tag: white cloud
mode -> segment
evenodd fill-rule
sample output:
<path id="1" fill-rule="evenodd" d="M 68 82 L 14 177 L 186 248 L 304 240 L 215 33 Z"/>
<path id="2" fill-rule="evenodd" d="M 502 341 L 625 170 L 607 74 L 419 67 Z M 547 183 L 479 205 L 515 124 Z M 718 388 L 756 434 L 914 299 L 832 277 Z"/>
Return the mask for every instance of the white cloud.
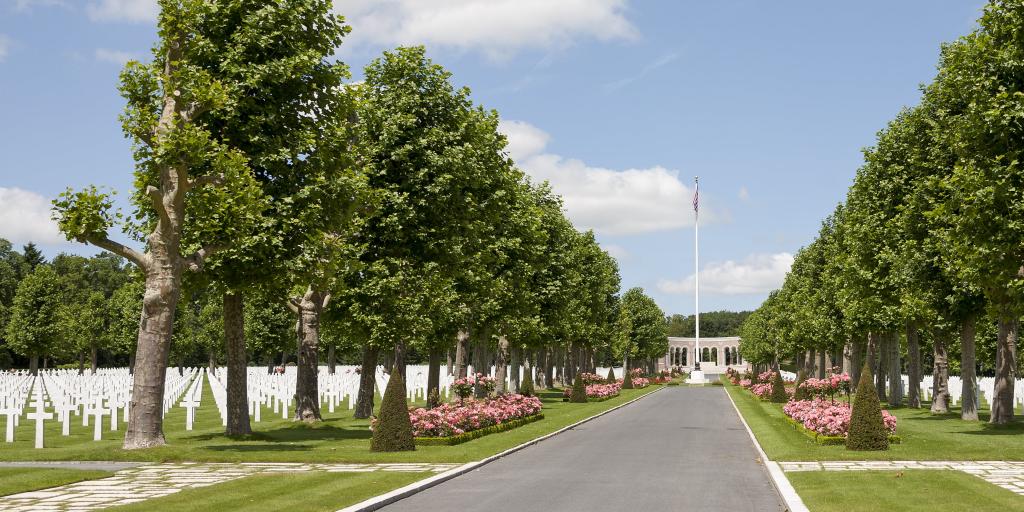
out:
<path id="1" fill-rule="evenodd" d="M 628 40 L 637 37 L 637 30 L 626 18 L 627 0 L 340 0 L 335 2 L 337 12 L 345 16 L 353 31 L 341 48 L 366 45 L 390 47 L 397 45 L 422 44 L 465 51 L 479 51 L 494 59 L 506 58 L 521 49 L 555 49 L 569 46 L 577 39 Z"/>
<path id="2" fill-rule="evenodd" d="M 741 186 L 741 187 L 738 192 L 738 198 L 743 201 L 747 201 L 749 198 L 749 194 L 748 190 L 745 186 Z"/>
<path id="3" fill-rule="evenodd" d="M 8 55 L 11 42 L 7 36 L 0 34 L 0 62 L 4 61 Z"/>
<path id="4" fill-rule="evenodd" d="M 677 171 L 658 166 L 641 169 L 616 170 L 589 166 L 580 160 L 543 152 L 550 138 L 547 133 L 525 122 L 513 121 L 502 121 L 499 129 L 509 138 L 508 150 L 517 165 L 537 180 L 550 182 L 554 191 L 563 197 L 566 212 L 578 229 L 593 229 L 599 233 L 611 235 L 635 234 L 675 229 L 694 225 L 694 214 L 692 208 L 693 189 L 682 182 Z M 702 206 L 700 222 L 716 221 L 719 216 L 716 211 Z"/>
<path id="5" fill-rule="evenodd" d="M 159 12 L 159 7 L 156 0 L 100 0 L 92 1 L 87 5 L 86 10 L 89 18 L 94 21 L 152 22 L 156 19 Z"/>
<path id="6" fill-rule="evenodd" d="M 122 51 L 99 48 L 94 51 L 94 56 L 97 61 L 117 64 L 123 66 L 125 63 L 134 58 L 133 54 Z"/>
<path id="7" fill-rule="evenodd" d="M 792 265 L 794 259 L 792 254 L 783 252 L 776 254 L 758 254 L 750 256 L 740 263 L 731 260 L 723 262 L 711 263 L 700 271 L 700 288 L 702 293 L 725 295 L 737 295 L 766 293 L 781 286 Z M 692 274 L 684 279 L 676 281 L 670 280 L 663 280 L 658 283 L 658 289 L 663 292 L 672 294 L 693 293 L 695 286 L 695 278 Z"/>
<path id="8" fill-rule="evenodd" d="M 66 0 L 14 0 L 15 10 L 22 11 L 30 10 L 35 7 L 49 7 L 53 6 L 64 7 L 66 8 L 70 6 Z"/>
<path id="9" fill-rule="evenodd" d="M 630 252 L 624 247 L 619 245 L 613 244 L 602 244 L 602 248 L 611 256 L 620 262 L 630 257 Z"/>
<path id="10" fill-rule="evenodd" d="M 56 222 L 51 219 L 51 204 L 50 200 L 36 193 L 18 188 L 12 188 L 0 187 L 0 236 L 16 244 L 21 244 L 31 241 L 41 244 L 57 244 L 66 243 L 65 237 L 59 232 Z"/>

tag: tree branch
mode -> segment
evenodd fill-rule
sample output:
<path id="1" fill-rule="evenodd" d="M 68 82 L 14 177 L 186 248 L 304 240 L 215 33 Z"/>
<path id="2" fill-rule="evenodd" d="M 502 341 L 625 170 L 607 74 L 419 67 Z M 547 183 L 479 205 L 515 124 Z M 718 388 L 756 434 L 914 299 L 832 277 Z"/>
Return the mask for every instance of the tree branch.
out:
<path id="1" fill-rule="evenodd" d="M 322 306 L 320 307 L 325 310 L 328 306 L 331 300 L 332 296 L 330 292 L 329 292 L 325 294 Z"/>
<path id="2" fill-rule="evenodd" d="M 289 298 L 286 302 L 286 304 L 293 313 L 299 315 L 300 311 L 298 300 L 295 298 Z"/>
<path id="3" fill-rule="evenodd" d="M 186 264 L 188 269 L 193 272 L 198 272 L 202 271 L 206 260 L 215 253 L 228 249 L 230 246 L 226 244 L 224 245 L 214 245 L 204 246 L 186 259 Z"/>
<path id="4" fill-rule="evenodd" d="M 161 220 L 168 226 L 170 226 L 170 220 L 168 212 L 164 203 L 163 202 L 163 194 L 157 187 L 151 185 L 147 186 L 145 191 L 151 200 L 154 208 L 157 212 Z"/>
<path id="5" fill-rule="evenodd" d="M 150 264 L 150 259 L 148 255 L 139 252 L 118 242 L 111 240 L 105 236 L 93 237 L 87 237 L 85 241 L 131 261 L 143 271 L 148 271 Z"/>
<path id="6" fill-rule="evenodd" d="M 223 175 L 203 175 L 195 178 L 189 181 L 188 189 L 190 189 L 205 186 L 207 185 L 222 186 L 227 182 Z"/>

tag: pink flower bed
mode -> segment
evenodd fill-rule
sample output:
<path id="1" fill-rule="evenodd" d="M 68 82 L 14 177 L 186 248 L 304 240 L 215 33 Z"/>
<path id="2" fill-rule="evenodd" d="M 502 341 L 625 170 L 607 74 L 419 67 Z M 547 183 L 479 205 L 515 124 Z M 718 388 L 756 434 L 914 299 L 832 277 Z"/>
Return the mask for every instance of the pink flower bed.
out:
<path id="1" fill-rule="evenodd" d="M 458 402 L 446 403 L 432 409 L 418 408 L 409 411 L 414 437 L 447 437 L 538 414 L 542 408 L 541 400 L 536 397 L 528 397 L 515 394 L 480 400 L 469 399 Z"/>
<path id="2" fill-rule="evenodd" d="M 800 423 L 806 428 L 821 435 L 832 436 L 847 436 L 851 413 L 851 406 L 844 402 L 835 402 L 818 398 L 812 400 L 790 401 L 783 408 L 783 412 Z M 883 410 L 882 415 L 885 426 L 891 433 L 895 434 L 897 421 L 895 416 L 891 415 L 888 411 Z"/>
<path id="3" fill-rule="evenodd" d="M 597 374 L 589 373 L 580 373 L 580 377 L 586 385 L 605 383 L 607 378 L 601 376 Z"/>
<path id="4" fill-rule="evenodd" d="M 650 379 L 643 377 L 636 377 L 631 379 L 634 387 L 635 388 L 642 388 L 647 387 L 650 383 Z"/>
<path id="5" fill-rule="evenodd" d="M 615 396 L 619 394 L 621 389 L 621 383 L 617 383 L 611 384 L 594 384 L 586 386 L 586 393 L 588 398 L 606 398 Z M 566 387 L 564 390 L 564 396 L 569 397 L 572 391 L 572 387 Z"/>
<path id="6" fill-rule="evenodd" d="M 832 396 L 840 392 L 849 393 L 851 382 L 850 376 L 845 373 L 831 373 L 825 379 L 809 378 L 804 381 L 801 386 L 809 391 L 814 395 L 818 397 Z"/>

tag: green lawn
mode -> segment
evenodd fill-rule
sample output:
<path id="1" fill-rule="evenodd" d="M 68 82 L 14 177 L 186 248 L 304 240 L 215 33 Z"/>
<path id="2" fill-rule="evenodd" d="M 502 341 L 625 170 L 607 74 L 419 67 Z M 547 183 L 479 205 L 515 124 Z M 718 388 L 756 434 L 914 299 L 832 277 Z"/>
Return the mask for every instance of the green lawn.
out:
<path id="1" fill-rule="evenodd" d="M 143 511 L 214 510 L 220 511 L 285 510 L 292 512 L 334 511 L 427 477 L 430 473 L 377 472 L 365 473 L 344 473 L 309 472 L 297 474 L 260 474 L 212 486 L 184 490 L 174 494 L 110 509 L 120 512 Z"/>
<path id="2" fill-rule="evenodd" d="M 770 459 L 780 461 L 841 460 L 1024 460 L 1024 422 L 1019 420 L 1007 426 L 992 426 L 987 423 L 988 409 L 981 409 L 982 422 L 961 421 L 958 408 L 948 415 L 931 415 L 926 404 L 920 409 L 900 408 L 889 410 L 898 418 L 897 433 L 902 439 L 902 444 L 892 445 L 888 451 L 872 452 L 847 451 L 844 446 L 819 446 L 794 428 L 785 418 L 781 405 L 759 400 L 748 391 L 736 385 L 726 385 L 727 389 L 764 450 Z"/>
<path id="3" fill-rule="evenodd" d="M 69 469 L 57 468 L 0 468 L 0 496 L 33 491 L 73 483 L 86 480 L 110 477 L 114 473 L 103 471 Z"/>
<path id="4" fill-rule="evenodd" d="M 967 510 L 974 512 L 1020 510 L 1024 507 L 1024 498 L 972 475 L 958 471 L 940 470 L 908 470 L 899 472 L 893 471 L 822 471 L 785 473 L 787 477 L 810 510 L 814 512 L 889 512 L 893 511 L 910 512 L 957 512 Z"/>
<path id="5" fill-rule="evenodd" d="M 261 423 L 252 422 L 254 434 L 242 439 L 226 438 L 207 383 L 202 400 L 203 405 L 196 413 L 195 430 L 185 431 L 185 410 L 177 406 L 167 413 L 164 423 L 168 446 L 145 450 L 125 451 L 120 448 L 125 425 L 121 423 L 119 432 L 104 431 L 104 441 L 92 441 L 93 427 L 82 427 L 80 417 L 72 417 L 71 436 L 61 437 L 59 421 L 46 422 L 45 449 L 33 449 L 34 423 L 23 418 L 17 430 L 15 444 L 0 444 L 0 461 L 60 460 L 240 462 L 249 461 L 272 462 L 467 462 L 481 459 L 603 411 L 660 388 L 654 385 L 641 390 L 624 390 L 619 397 L 607 401 L 582 404 L 563 403 L 561 391 L 542 392 L 544 419 L 503 433 L 493 434 L 455 446 L 423 446 L 412 452 L 388 453 L 372 453 L 369 449 L 371 433 L 368 420 L 355 420 L 345 405 L 337 409 L 335 414 L 324 413 L 324 422 L 314 426 L 294 422 L 264 408 Z"/>

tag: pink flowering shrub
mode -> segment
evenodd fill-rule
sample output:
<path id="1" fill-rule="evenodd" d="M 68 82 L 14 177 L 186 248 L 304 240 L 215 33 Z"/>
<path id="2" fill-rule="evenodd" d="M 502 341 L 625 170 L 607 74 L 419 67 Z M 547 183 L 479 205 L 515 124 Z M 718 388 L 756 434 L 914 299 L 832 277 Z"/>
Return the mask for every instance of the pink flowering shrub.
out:
<path id="1" fill-rule="evenodd" d="M 753 384 L 751 380 L 747 379 L 743 379 L 739 381 L 739 385 L 745 388 L 750 388 Z"/>
<path id="2" fill-rule="evenodd" d="M 607 398 L 616 396 L 620 393 L 621 387 L 621 381 L 613 384 L 602 383 L 596 384 L 591 384 L 586 386 L 586 394 L 588 398 Z M 572 391 L 572 387 L 566 387 L 564 390 L 564 396 L 569 397 Z"/>
<path id="3" fill-rule="evenodd" d="M 488 399 L 470 399 L 441 405 L 432 409 L 419 408 L 411 409 L 409 413 L 413 429 L 413 435 L 417 437 L 447 437 L 538 414 L 542 408 L 541 400 L 536 397 L 528 397 L 516 394 L 511 394 Z"/>
<path id="4" fill-rule="evenodd" d="M 455 380 L 452 384 L 452 391 L 461 399 L 465 399 L 472 395 L 474 387 L 478 385 L 484 390 L 485 395 L 489 395 L 495 388 L 496 384 L 494 378 L 485 375 L 480 373 Z"/>
<path id="5" fill-rule="evenodd" d="M 583 372 L 579 374 L 585 385 L 597 384 L 606 382 L 606 378 L 596 374 Z"/>
<path id="6" fill-rule="evenodd" d="M 642 368 L 634 368 L 630 370 L 630 375 L 634 377 L 634 378 L 638 377 L 642 377 L 645 373 L 644 369 Z"/>
<path id="7" fill-rule="evenodd" d="M 633 377 L 632 381 L 634 388 L 642 388 L 647 387 L 650 383 L 650 379 L 643 377 Z"/>
<path id="8" fill-rule="evenodd" d="M 827 397 L 833 397 L 837 393 L 849 393 L 851 382 L 850 376 L 844 372 L 840 374 L 829 374 L 825 379 L 810 378 L 801 383 L 801 387 L 806 389 L 811 392 L 814 396 L 821 398 Z"/>
<path id="9" fill-rule="evenodd" d="M 812 400 L 790 401 L 783 408 L 783 412 L 808 429 L 820 435 L 845 437 L 848 433 L 851 413 L 851 406 L 847 403 L 816 398 Z M 896 431 L 897 418 L 883 409 L 882 413 L 884 425 L 893 435 Z"/>

